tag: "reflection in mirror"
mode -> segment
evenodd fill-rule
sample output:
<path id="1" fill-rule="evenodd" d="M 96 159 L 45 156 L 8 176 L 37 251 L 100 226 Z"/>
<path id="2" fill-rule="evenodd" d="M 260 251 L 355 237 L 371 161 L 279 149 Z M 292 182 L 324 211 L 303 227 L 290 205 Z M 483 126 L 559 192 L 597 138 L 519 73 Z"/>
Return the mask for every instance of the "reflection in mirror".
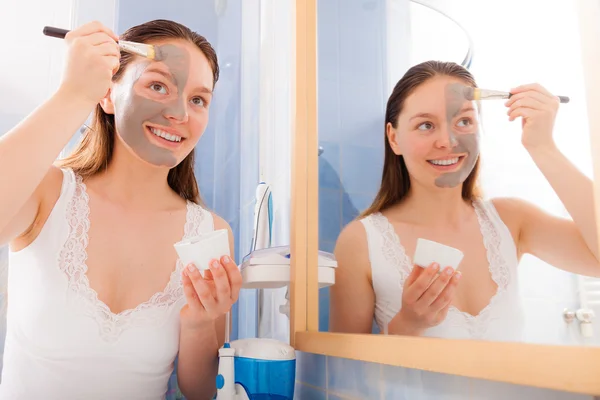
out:
<path id="1" fill-rule="evenodd" d="M 598 286 L 600 271 L 593 204 L 589 139 L 576 14 L 571 2 L 555 2 L 544 16 L 536 19 L 528 37 L 511 30 L 500 32 L 485 28 L 489 22 L 503 16 L 517 25 L 533 22 L 513 13 L 510 1 L 446 8 L 472 35 L 477 50 L 469 69 L 451 62 L 410 63 L 418 49 L 402 54 L 382 54 L 381 48 L 361 46 L 361 56 L 352 63 L 343 61 L 354 54 L 344 41 L 355 43 L 369 36 L 378 17 L 363 10 L 355 10 L 364 26 L 355 34 L 335 36 L 339 54 L 327 46 L 332 34 L 326 29 L 319 29 L 319 142 L 325 151 L 319 158 L 319 238 L 321 250 L 334 251 L 337 261 L 336 284 L 319 292 L 320 331 L 368 333 L 573 345 L 600 345 Z M 391 76 L 389 59 L 403 58 L 405 67 L 392 85 L 381 75 Z M 416 38 L 384 36 L 388 40 L 396 40 L 394 48 L 407 48 Z M 331 14 L 319 13 L 319 26 L 325 26 Z M 536 1 L 518 3 L 534 11 Z M 563 28 L 559 34 L 554 28 L 559 22 Z M 490 98 L 490 90 L 501 91 Z"/>

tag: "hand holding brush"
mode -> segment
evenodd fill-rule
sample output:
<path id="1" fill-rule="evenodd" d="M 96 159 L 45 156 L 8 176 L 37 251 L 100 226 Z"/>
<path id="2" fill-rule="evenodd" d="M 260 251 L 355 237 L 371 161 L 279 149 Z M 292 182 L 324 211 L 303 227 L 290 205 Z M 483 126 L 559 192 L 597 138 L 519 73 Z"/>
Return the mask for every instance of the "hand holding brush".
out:
<path id="1" fill-rule="evenodd" d="M 120 50 L 134 54 L 153 60 L 158 61 L 162 60 L 162 55 L 159 47 L 146 44 L 127 41 L 119 41 L 117 36 L 113 36 L 118 45 Z M 54 27 L 46 26 L 43 30 L 44 35 L 57 38 L 64 39 L 66 38 L 70 31 L 63 29 Z M 96 22 L 91 24 L 97 24 Z"/>

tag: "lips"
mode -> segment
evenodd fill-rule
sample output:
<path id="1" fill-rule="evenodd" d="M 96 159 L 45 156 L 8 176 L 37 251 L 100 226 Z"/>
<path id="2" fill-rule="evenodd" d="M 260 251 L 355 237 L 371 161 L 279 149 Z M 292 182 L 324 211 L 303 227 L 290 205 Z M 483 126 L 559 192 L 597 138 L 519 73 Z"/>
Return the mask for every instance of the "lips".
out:
<path id="1" fill-rule="evenodd" d="M 179 148 L 186 139 L 183 137 L 167 131 L 158 128 L 152 127 L 145 125 L 144 129 L 151 138 L 150 140 L 159 146 L 165 148 L 173 150 Z"/>
<path id="2" fill-rule="evenodd" d="M 426 160 L 430 165 L 437 170 L 446 171 L 456 169 L 456 167 L 460 165 L 465 158 L 465 156 L 456 156 L 454 157 L 447 157 L 442 159 L 438 159 Z"/>
<path id="3" fill-rule="evenodd" d="M 166 131 L 161 129 L 152 127 L 148 127 L 151 133 L 166 140 L 173 142 L 180 142 L 185 139 L 183 137 Z"/>

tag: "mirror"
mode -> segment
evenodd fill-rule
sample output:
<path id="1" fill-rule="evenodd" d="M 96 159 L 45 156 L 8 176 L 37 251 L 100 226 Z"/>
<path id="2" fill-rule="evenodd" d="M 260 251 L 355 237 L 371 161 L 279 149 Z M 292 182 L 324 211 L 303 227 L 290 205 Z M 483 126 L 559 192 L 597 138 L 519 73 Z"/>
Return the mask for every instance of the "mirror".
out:
<path id="1" fill-rule="evenodd" d="M 468 75 L 440 76 L 439 69 L 450 67 L 435 63 L 438 73 L 408 93 L 396 124 L 386 130 L 394 147 L 385 142 L 386 104 L 397 81 L 414 65 L 425 60 L 415 48 L 422 28 L 433 22 L 421 13 L 415 13 L 406 2 L 391 2 L 386 14 L 366 6 L 346 8 L 344 13 L 335 13 L 327 1 L 318 2 L 318 55 L 319 143 L 323 151 L 319 158 L 319 250 L 337 254 L 336 284 L 319 290 L 319 331 L 330 332 L 387 334 L 563 345 L 600 345 L 600 268 L 592 191 L 592 162 L 576 9 L 572 2 L 543 3 L 547 13 L 531 20 L 541 2 L 453 2 L 442 9 L 469 33 L 474 49 Z M 470 101 L 464 96 L 459 106 L 471 105 L 474 110 L 450 118 L 445 114 L 458 105 L 452 86 L 473 76 L 479 89 L 507 91 L 520 85 L 538 82 L 544 87 L 526 88 L 512 99 L 535 109 L 558 107 L 552 131 L 554 145 L 547 135 L 553 119 L 519 108 L 513 116 L 526 116 L 529 123 L 522 127 L 522 117 L 510 121 L 504 98 Z M 427 239 L 461 251 L 447 291 L 441 274 L 427 277 L 423 268 L 413 266 L 418 239 Z M 472 155 L 479 153 L 477 185 L 481 198 L 462 200 L 461 186 L 473 170 Z M 465 57 L 449 56 L 443 31 L 435 30 L 440 42 L 433 41 L 425 54 L 428 58 L 459 62 Z M 402 189 L 398 164 L 389 163 L 390 179 L 381 185 L 386 152 L 392 162 L 401 156 L 411 189 Z M 437 252 L 423 244 L 425 266 L 437 259 L 451 259 L 453 249 Z M 528 26 L 526 36 L 521 29 L 490 29 L 490 21 L 510 21 L 510 26 Z M 570 98 L 569 103 L 554 103 L 543 90 Z M 465 138 L 472 134 L 478 139 L 475 146 Z M 375 201 L 382 186 L 389 191 Z M 463 37 L 456 47 L 462 49 L 467 40 Z M 408 194 L 401 200 L 396 199 L 403 191 Z"/>

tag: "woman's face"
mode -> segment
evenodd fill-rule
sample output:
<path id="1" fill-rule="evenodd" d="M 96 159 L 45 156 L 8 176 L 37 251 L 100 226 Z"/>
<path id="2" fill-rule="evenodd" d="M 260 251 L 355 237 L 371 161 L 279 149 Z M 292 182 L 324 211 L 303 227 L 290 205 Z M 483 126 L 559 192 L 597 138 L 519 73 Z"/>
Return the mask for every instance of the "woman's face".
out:
<path id="1" fill-rule="evenodd" d="M 397 127 L 387 126 L 387 133 L 390 144 L 395 153 L 403 156 L 411 179 L 425 186 L 433 186 L 448 188 L 457 187 L 463 183 L 472 171 L 479 156 L 479 120 L 475 102 L 466 100 L 462 92 L 456 89 L 458 85 L 467 85 L 463 82 L 453 77 L 439 76 L 429 80 L 420 86 L 405 100 L 404 107 L 398 118 Z"/>
<path id="2" fill-rule="evenodd" d="M 172 168 L 179 164 L 193 149 L 204 132 L 208 122 L 209 114 L 208 109 L 212 99 L 213 81 L 213 72 L 206 56 L 192 43 L 182 40 L 169 40 L 155 43 L 162 54 L 161 61 L 153 61 L 137 56 L 126 68 L 119 81 L 113 84 L 109 98 L 103 105 L 105 111 L 114 113 L 118 139 L 139 158 L 153 165 Z"/>

